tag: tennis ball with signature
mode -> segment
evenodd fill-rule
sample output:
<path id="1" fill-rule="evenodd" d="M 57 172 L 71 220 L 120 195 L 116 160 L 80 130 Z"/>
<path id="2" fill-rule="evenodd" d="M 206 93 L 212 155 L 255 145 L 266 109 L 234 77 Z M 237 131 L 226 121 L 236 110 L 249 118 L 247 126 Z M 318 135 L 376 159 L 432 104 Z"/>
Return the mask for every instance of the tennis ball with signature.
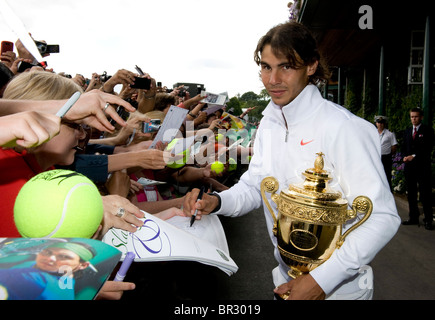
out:
<path id="1" fill-rule="evenodd" d="M 91 238 L 97 230 L 103 218 L 103 205 L 101 196 L 95 184 L 85 176 L 74 171 L 58 169 L 40 173 L 26 182 L 19 192 L 14 205 L 14 220 L 18 231 L 23 237 L 36 238 L 70 237 Z"/>

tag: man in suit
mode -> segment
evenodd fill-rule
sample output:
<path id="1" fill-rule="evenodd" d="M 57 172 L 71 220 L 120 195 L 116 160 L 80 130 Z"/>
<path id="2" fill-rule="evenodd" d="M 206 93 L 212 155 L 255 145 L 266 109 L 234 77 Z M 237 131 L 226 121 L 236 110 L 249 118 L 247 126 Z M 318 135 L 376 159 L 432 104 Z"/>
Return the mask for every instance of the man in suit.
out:
<path id="1" fill-rule="evenodd" d="M 410 111 L 410 119 L 413 126 L 405 130 L 404 136 L 402 150 L 404 156 L 403 160 L 405 164 L 405 176 L 408 195 L 409 211 L 409 219 L 401 223 L 405 225 L 419 224 L 419 214 L 417 192 L 420 192 L 420 199 L 423 205 L 424 217 L 424 225 L 427 230 L 432 230 L 433 212 L 432 214 L 431 194 L 432 189 L 431 180 L 431 159 L 434 137 L 434 130 L 430 127 L 422 124 L 423 114 L 423 110 L 419 108 L 412 108 Z"/>

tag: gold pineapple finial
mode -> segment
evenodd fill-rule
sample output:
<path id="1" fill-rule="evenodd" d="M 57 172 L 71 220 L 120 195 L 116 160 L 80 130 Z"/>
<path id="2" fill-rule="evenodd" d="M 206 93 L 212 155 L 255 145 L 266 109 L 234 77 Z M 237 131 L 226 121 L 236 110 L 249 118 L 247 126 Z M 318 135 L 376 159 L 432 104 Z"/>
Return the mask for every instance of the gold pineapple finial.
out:
<path id="1" fill-rule="evenodd" d="M 316 154 L 318 155 L 315 160 L 314 165 L 315 171 L 318 172 L 322 172 L 324 167 L 324 161 L 323 156 L 325 155 L 321 152 L 317 153 Z"/>

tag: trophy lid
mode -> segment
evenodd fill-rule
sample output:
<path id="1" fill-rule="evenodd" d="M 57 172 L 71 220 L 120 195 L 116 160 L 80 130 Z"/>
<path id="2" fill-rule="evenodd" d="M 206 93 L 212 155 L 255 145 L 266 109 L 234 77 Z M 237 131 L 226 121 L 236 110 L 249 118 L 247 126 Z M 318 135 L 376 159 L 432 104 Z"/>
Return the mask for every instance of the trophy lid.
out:
<path id="1" fill-rule="evenodd" d="M 302 173 L 305 177 L 305 180 L 301 186 L 293 185 L 289 185 L 289 190 L 294 196 L 296 195 L 315 200 L 326 201 L 334 201 L 341 198 L 341 193 L 332 189 L 328 187 L 328 181 L 332 179 L 327 171 L 323 169 L 324 165 L 323 153 L 319 152 L 314 162 L 314 168 L 307 169 Z"/>

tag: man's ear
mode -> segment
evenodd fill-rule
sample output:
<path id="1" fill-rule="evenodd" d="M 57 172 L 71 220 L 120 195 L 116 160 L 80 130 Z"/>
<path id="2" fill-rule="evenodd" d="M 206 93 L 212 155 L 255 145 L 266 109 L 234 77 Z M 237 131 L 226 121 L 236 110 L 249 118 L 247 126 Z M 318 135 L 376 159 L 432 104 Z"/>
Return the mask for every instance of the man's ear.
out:
<path id="1" fill-rule="evenodd" d="M 307 70 L 308 76 L 310 76 L 314 74 L 316 72 L 319 61 L 316 60 L 313 64 L 309 65 Z"/>

